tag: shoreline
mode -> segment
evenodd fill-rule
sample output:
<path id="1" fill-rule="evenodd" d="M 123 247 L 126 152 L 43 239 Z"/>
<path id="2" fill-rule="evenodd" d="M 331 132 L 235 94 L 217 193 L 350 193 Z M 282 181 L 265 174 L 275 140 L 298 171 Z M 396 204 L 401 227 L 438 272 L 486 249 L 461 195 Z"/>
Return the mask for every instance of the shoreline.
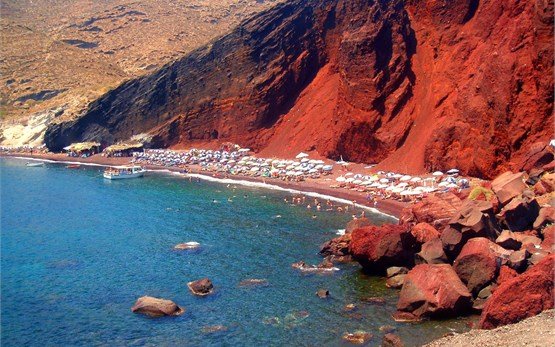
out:
<path id="1" fill-rule="evenodd" d="M 277 190 L 278 189 L 297 194 L 301 194 L 314 197 L 328 198 L 346 204 L 351 204 L 354 202 L 357 207 L 366 209 L 374 213 L 384 214 L 398 220 L 401 214 L 402 210 L 411 204 L 392 200 L 379 199 L 376 207 L 367 201 L 364 193 L 336 188 L 332 188 L 318 181 L 286 182 L 281 180 L 238 175 L 229 177 L 213 172 L 200 170 L 196 165 L 189 165 L 188 173 L 182 173 L 182 168 L 151 165 L 143 165 L 147 170 L 152 171 L 178 173 L 221 183 L 229 183 L 247 185 L 254 183 L 260 188 Z M 97 155 L 86 158 L 81 158 L 69 157 L 63 154 L 56 154 L 2 153 L 0 157 L 8 157 L 26 160 L 27 159 L 68 164 L 74 164 L 105 167 L 129 164 L 132 157 L 102 157 Z"/>

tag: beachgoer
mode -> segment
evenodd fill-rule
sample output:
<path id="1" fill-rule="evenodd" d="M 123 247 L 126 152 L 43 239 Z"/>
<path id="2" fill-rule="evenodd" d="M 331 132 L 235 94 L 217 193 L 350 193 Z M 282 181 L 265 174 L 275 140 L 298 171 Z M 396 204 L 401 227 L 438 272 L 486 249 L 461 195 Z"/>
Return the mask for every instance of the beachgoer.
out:
<path id="1" fill-rule="evenodd" d="M 307 209 L 311 209 L 312 208 L 310 204 L 308 204 L 307 207 Z"/>

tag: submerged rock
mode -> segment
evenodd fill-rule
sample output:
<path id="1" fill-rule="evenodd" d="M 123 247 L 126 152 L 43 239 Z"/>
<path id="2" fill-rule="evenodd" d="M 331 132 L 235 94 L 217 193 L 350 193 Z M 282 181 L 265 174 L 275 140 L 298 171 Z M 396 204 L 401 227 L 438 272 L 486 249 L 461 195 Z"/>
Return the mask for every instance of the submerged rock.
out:
<path id="1" fill-rule="evenodd" d="M 400 337 L 396 335 L 391 333 L 386 333 L 388 334 L 385 334 L 382 340 L 382 347 L 402 347 L 404 346 Z"/>
<path id="2" fill-rule="evenodd" d="M 373 336 L 373 335 L 367 332 L 363 331 L 357 331 L 353 333 L 345 333 L 342 338 L 346 341 L 355 344 L 364 344 L 368 342 Z"/>
<path id="3" fill-rule="evenodd" d="M 205 296 L 211 294 L 213 291 L 213 285 L 211 281 L 207 278 L 205 278 L 196 281 L 188 282 L 187 285 L 193 294 L 200 296 Z"/>
<path id="4" fill-rule="evenodd" d="M 329 290 L 325 289 L 319 289 L 316 293 L 316 295 L 320 298 L 327 298 L 331 295 L 330 294 Z"/>
<path id="5" fill-rule="evenodd" d="M 199 249 L 200 247 L 200 243 L 192 241 L 192 242 L 181 243 L 174 246 L 174 249 L 177 250 L 192 250 Z"/>
<path id="6" fill-rule="evenodd" d="M 269 282 L 265 279 L 247 279 L 242 281 L 237 285 L 240 287 L 259 286 L 268 286 L 269 284 Z"/>
<path id="7" fill-rule="evenodd" d="M 173 316 L 177 316 L 183 314 L 186 310 L 180 307 L 172 301 L 148 296 L 144 296 L 139 298 L 131 309 L 132 312 L 144 314 L 152 317 Z"/>
<path id="8" fill-rule="evenodd" d="M 227 331 L 229 329 L 225 326 L 221 325 L 215 325 L 213 326 L 206 326 L 202 328 L 202 332 L 206 334 L 214 333 L 223 332 Z"/>

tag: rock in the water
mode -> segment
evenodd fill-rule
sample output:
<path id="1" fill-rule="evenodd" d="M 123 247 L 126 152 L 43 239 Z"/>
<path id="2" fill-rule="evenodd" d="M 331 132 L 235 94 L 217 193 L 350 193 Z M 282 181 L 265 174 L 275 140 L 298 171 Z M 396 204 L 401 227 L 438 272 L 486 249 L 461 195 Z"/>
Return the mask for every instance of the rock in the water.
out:
<path id="1" fill-rule="evenodd" d="M 192 293 L 199 296 L 205 296 L 211 294 L 213 291 L 213 285 L 211 281 L 207 278 L 206 278 L 195 281 L 194 281 L 187 283 L 188 286 Z"/>
<path id="2" fill-rule="evenodd" d="M 440 239 L 436 238 L 427 242 L 423 244 L 420 252 L 415 255 L 415 264 L 439 264 L 448 263 L 448 259 L 443 249 L 443 245 Z"/>
<path id="3" fill-rule="evenodd" d="M 403 286 L 405 277 L 406 277 L 406 274 L 398 274 L 387 279 L 386 281 L 386 285 L 388 288 L 399 289 Z"/>
<path id="4" fill-rule="evenodd" d="M 192 250 L 199 249 L 200 247 L 200 243 L 192 241 L 192 242 L 181 243 L 174 246 L 174 249 L 177 250 Z"/>
<path id="5" fill-rule="evenodd" d="M 554 269 L 555 255 L 550 255 L 524 273 L 501 284 L 486 303 L 480 318 L 479 327 L 483 329 L 492 329 L 504 325 L 518 322 L 525 318 L 533 316 L 543 311 L 554 307 L 554 288 L 553 273 Z"/>
<path id="6" fill-rule="evenodd" d="M 202 328 L 202 332 L 206 334 L 214 333 L 223 332 L 227 331 L 229 329 L 225 326 L 221 325 L 215 325 L 213 326 L 206 326 Z"/>
<path id="7" fill-rule="evenodd" d="M 368 342 L 373 336 L 373 335 L 367 332 L 361 331 L 356 331 L 358 332 L 350 333 L 346 333 L 343 335 L 343 339 L 348 342 L 355 344 L 364 344 Z"/>
<path id="8" fill-rule="evenodd" d="M 335 238 L 324 243 L 321 247 L 319 254 L 325 256 L 346 257 L 350 256 L 349 249 L 349 245 L 351 241 L 351 233 L 346 234 Z"/>
<path id="9" fill-rule="evenodd" d="M 381 273 L 385 272 L 386 268 L 393 266 L 401 266 L 410 265 L 414 259 L 414 249 L 416 245 L 414 238 L 410 233 L 407 226 L 390 224 L 386 224 L 380 227 L 376 226 L 372 226 L 356 229 L 352 234 L 352 238 L 349 249 L 354 259 L 358 261 L 366 271 L 373 273 Z"/>
<path id="10" fill-rule="evenodd" d="M 494 191 L 500 202 L 504 205 L 512 199 L 517 196 L 521 194 L 528 187 L 525 183 L 526 178 L 524 172 L 514 173 L 509 171 L 502 174 L 495 178 L 492 182 L 492 190 Z"/>
<path id="11" fill-rule="evenodd" d="M 451 266 L 447 264 L 423 264 L 415 266 L 406 276 L 404 284 L 401 290 L 399 300 L 397 304 L 397 309 L 401 314 L 397 315 L 396 319 L 401 320 L 410 320 L 411 316 L 417 319 L 425 317 L 440 317 L 453 316 L 467 312 L 471 306 L 471 295 L 466 286 L 461 281 Z M 407 317 L 402 313 L 408 313 Z"/>
<path id="12" fill-rule="evenodd" d="M 183 314 L 186 310 L 180 307 L 172 301 L 148 296 L 144 296 L 139 298 L 131 309 L 132 312 L 144 314 L 152 317 L 173 316 L 177 316 Z"/>
<path id="13" fill-rule="evenodd" d="M 415 238 L 417 242 L 422 243 L 428 242 L 428 241 L 439 238 L 440 234 L 433 226 L 427 223 L 423 222 L 415 225 L 411 228 L 411 233 Z"/>
<path id="14" fill-rule="evenodd" d="M 362 217 L 364 218 L 360 218 L 354 219 L 348 222 L 345 228 L 345 234 L 349 234 L 350 233 L 356 229 L 363 227 L 372 225 L 372 223 L 368 218 Z"/>
<path id="15" fill-rule="evenodd" d="M 409 270 L 405 267 L 391 267 L 386 270 L 386 275 L 388 278 L 403 274 L 407 274 Z"/>
<path id="16" fill-rule="evenodd" d="M 522 243 L 518 239 L 518 235 L 517 237 L 514 233 L 509 230 L 503 230 L 500 235 L 499 235 L 495 241 L 497 244 L 506 249 L 519 250 L 521 247 Z"/>
<path id="17" fill-rule="evenodd" d="M 485 238 L 473 238 L 467 242 L 454 262 L 453 267 L 458 276 L 466 285 L 470 292 L 477 294 L 483 288 L 495 280 L 502 262 L 501 258 L 495 250 L 497 245 Z"/>
<path id="18" fill-rule="evenodd" d="M 531 229 L 539 213 L 539 205 L 536 199 L 528 199 L 524 197 L 516 197 L 503 207 L 497 217 L 507 228 L 513 231 L 523 231 Z"/>
<path id="19" fill-rule="evenodd" d="M 385 334 L 382 340 L 382 347 L 402 347 L 404 346 L 400 337 L 396 335 L 391 333 L 386 333 L 388 334 Z"/>
<path id="20" fill-rule="evenodd" d="M 330 292 L 326 289 L 319 289 L 316 293 L 316 295 L 320 298 L 328 298 L 330 296 Z"/>

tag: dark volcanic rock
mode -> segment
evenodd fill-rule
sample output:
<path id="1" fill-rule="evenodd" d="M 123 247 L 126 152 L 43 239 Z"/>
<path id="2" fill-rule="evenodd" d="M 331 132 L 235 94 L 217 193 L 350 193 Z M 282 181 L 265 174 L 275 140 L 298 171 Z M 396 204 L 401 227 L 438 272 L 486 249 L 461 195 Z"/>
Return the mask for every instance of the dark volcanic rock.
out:
<path id="1" fill-rule="evenodd" d="M 524 273 L 518 276 L 506 281 L 500 285 L 487 302 L 483 310 L 480 318 L 479 327 L 483 329 L 491 329 L 503 325 L 515 323 L 524 319 L 535 315 L 543 311 L 554 307 L 554 284 L 553 277 L 554 271 L 555 255 L 551 255 Z"/>
<path id="2" fill-rule="evenodd" d="M 319 254 L 324 256 L 328 256 L 332 255 L 336 257 L 346 257 L 350 255 L 349 250 L 349 245 L 351 241 L 351 233 L 346 233 L 346 234 L 335 238 L 331 240 L 324 243 L 321 247 Z"/>
<path id="3" fill-rule="evenodd" d="M 540 208 L 538 202 L 534 199 L 529 200 L 523 197 L 517 197 L 512 199 L 509 203 L 505 205 L 497 216 L 501 220 L 504 225 L 512 231 L 523 231 L 532 229 L 534 222 L 538 216 Z"/>

